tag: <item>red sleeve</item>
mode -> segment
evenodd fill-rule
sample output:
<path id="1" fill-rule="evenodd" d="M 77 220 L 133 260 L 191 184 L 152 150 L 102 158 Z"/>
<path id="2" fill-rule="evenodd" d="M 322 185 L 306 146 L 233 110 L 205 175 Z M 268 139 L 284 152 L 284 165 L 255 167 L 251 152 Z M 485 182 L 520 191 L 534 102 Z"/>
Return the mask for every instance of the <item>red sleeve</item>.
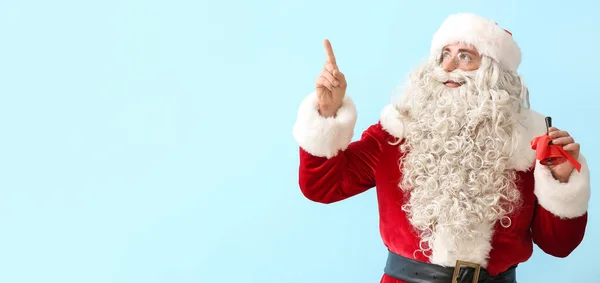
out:
<path id="1" fill-rule="evenodd" d="M 534 243 L 542 250 L 548 254 L 558 257 L 566 257 L 579 246 L 584 237 L 588 216 L 588 205 L 590 197 L 590 182 L 589 171 L 585 159 L 581 154 L 579 162 L 583 165 L 580 172 L 574 171 L 567 183 L 562 183 L 555 179 L 548 168 L 537 163 L 535 168 L 534 175 L 535 182 L 534 189 L 537 199 L 536 208 L 531 229 Z"/>
<path id="2" fill-rule="evenodd" d="M 302 192 L 309 199 L 317 202 L 328 203 L 339 201 L 363 192 L 375 186 L 375 172 L 381 150 L 381 142 L 385 133 L 380 123 L 373 125 L 363 132 L 359 140 L 352 142 L 357 116 L 356 108 L 349 96 L 345 97 L 342 105 L 334 117 L 325 118 L 319 114 L 316 94 L 312 93 L 301 102 L 293 131 L 293 135 L 300 148 L 299 185 Z"/>
<path id="3" fill-rule="evenodd" d="M 299 185 L 302 192 L 307 198 L 316 202 L 325 203 L 330 203 L 339 201 L 361 193 L 375 186 L 375 174 L 381 150 L 379 142 L 382 130 L 380 124 L 372 126 L 363 133 L 360 140 L 350 143 L 345 150 L 340 150 L 337 155 L 330 158 L 314 156 L 300 147 Z"/>
<path id="4" fill-rule="evenodd" d="M 558 257 L 566 257 L 577 248 L 583 239 L 587 223 L 587 213 L 581 216 L 574 218 L 568 218 L 562 219 L 544 208 L 544 207 L 538 204 L 535 213 L 532 225 L 532 235 L 534 243 L 547 254 Z"/>

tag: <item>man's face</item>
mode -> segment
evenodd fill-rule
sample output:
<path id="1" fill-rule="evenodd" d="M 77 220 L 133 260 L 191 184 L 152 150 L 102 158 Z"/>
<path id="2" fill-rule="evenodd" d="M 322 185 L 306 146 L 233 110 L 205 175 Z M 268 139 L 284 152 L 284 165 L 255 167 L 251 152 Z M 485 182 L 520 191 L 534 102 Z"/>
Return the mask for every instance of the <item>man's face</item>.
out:
<path id="1" fill-rule="evenodd" d="M 480 65 L 481 60 L 481 56 L 477 50 L 477 49 L 469 45 L 464 44 L 460 43 L 448 45 L 442 50 L 441 65 L 445 72 L 451 72 L 457 69 L 465 71 L 472 71 L 478 69 Z M 452 81 L 449 81 L 444 84 L 448 87 L 452 87 L 454 88 L 460 86 L 460 84 Z"/>

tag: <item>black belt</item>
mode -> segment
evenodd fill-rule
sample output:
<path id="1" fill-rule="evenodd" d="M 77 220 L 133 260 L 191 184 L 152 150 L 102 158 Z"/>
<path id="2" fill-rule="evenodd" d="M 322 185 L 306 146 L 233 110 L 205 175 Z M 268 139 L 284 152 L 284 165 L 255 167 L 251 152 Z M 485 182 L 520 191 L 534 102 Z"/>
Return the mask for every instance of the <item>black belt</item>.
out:
<path id="1" fill-rule="evenodd" d="M 497 276 L 493 277 L 484 269 L 477 264 L 458 261 L 455 267 L 445 267 L 415 260 L 403 257 L 390 251 L 384 271 L 387 275 L 400 280 L 411 283 L 504 283 L 516 283 L 516 265 L 510 268 Z"/>

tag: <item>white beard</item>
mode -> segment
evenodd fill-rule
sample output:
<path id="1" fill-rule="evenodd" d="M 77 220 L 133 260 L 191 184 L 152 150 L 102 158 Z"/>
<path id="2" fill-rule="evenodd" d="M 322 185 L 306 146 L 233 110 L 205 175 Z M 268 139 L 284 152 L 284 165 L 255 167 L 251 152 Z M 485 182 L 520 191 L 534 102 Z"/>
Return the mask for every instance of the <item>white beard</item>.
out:
<path id="1" fill-rule="evenodd" d="M 508 216 L 519 204 L 521 196 L 515 184 L 516 173 L 510 169 L 509 158 L 517 148 L 517 124 L 520 120 L 521 107 L 527 92 L 518 76 L 502 71 L 499 66 L 485 57 L 482 66 L 475 72 L 456 71 L 448 75 L 436 63 L 429 63 L 413 74 L 405 94 L 405 100 L 398 109 L 406 122 L 405 141 L 401 148 L 408 151 L 400 162 L 403 178 L 400 186 L 406 193 L 407 198 L 403 207 L 409 220 L 419 233 L 421 250 L 434 263 L 451 266 L 458 260 L 472 261 L 487 266 L 487 255 L 491 248 L 490 243 L 494 224 L 498 221 L 505 226 L 511 225 Z M 441 83 L 449 80 L 465 82 L 460 88 L 449 88 Z"/>

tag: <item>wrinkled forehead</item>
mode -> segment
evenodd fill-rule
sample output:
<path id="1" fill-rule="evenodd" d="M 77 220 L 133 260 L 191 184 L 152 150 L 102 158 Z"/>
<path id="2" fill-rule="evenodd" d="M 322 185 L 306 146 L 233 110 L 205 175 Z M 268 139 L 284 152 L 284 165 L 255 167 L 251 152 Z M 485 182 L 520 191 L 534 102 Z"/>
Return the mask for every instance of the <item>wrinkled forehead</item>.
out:
<path id="1" fill-rule="evenodd" d="M 450 52 L 451 54 L 455 54 L 461 52 L 465 52 L 469 53 L 473 55 L 479 56 L 479 52 L 477 48 L 474 45 L 466 43 L 459 42 L 455 42 L 455 43 L 448 44 L 443 47 L 442 52 Z"/>

